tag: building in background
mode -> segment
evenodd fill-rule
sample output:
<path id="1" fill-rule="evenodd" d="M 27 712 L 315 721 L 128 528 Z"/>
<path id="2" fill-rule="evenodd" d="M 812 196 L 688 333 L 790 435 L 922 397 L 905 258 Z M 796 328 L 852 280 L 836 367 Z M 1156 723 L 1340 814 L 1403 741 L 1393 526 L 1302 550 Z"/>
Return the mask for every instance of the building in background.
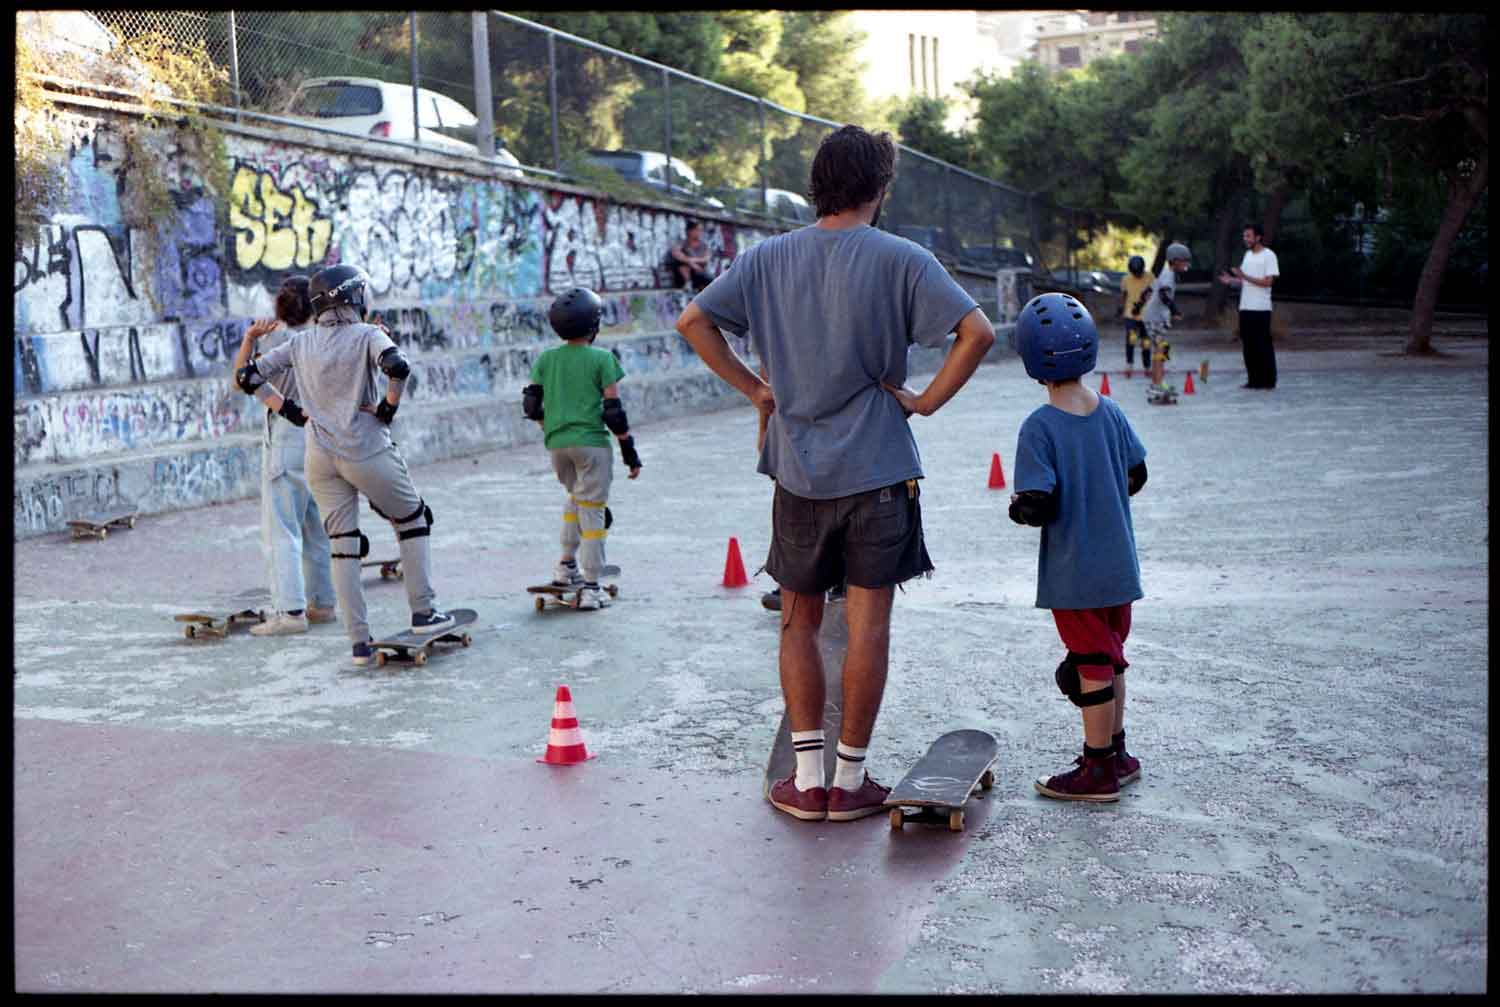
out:
<path id="1" fill-rule="evenodd" d="M 1119 11 L 1054 11 L 1038 15 L 1031 55 L 1041 66 L 1052 72 L 1080 69 L 1093 60 L 1138 51 L 1157 37 L 1157 27 L 1154 13 Z"/>
<path id="2" fill-rule="evenodd" d="M 865 65 L 864 87 L 867 95 L 876 100 L 905 100 L 919 94 L 948 100 L 953 105 L 947 125 L 950 130 L 964 129 L 972 115 L 972 102 L 959 87 L 979 73 L 1005 75 L 1028 56 L 1033 37 L 1031 26 L 1038 12 L 954 10 L 852 10 L 851 22 L 867 36 L 859 57 Z"/>

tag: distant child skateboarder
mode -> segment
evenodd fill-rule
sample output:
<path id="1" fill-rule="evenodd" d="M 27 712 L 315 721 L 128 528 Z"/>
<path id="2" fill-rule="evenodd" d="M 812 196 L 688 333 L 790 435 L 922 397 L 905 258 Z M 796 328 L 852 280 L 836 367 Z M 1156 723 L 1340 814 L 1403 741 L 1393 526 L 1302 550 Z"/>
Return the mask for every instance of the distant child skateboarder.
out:
<path id="1" fill-rule="evenodd" d="M 1079 378 L 1095 368 L 1098 346 L 1097 329 L 1085 306 L 1067 294 L 1047 293 L 1030 300 L 1017 319 L 1016 340 L 1027 374 L 1046 386 L 1049 401 L 1026 418 L 1020 430 L 1009 515 L 1015 522 L 1041 528 L 1036 607 L 1050 609 L 1067 655 L 1056 671 L 1057 686 L 1083 713 L 1084 747 L 1072 770 L 1034 782 L 1039 793 L 1059 800 L 1117 801 L 1120 787 L 1138 779 L 1141 765 L 1125 748 L 1124 714 L 1126 661 L 1123 646 L 1130 629 L 1132 602 L 1143 596 L 1128 498 L 1146 484 L 1146 451 L 1117 404 L 1083 385 Z"/>
<path id="2" fill-rule="evenodd" d="M 631 480 L 637 478 L 642 467 L 617 389 L 624 372 L 614 354 L 591 345 L 599 331 L 603 305 L 596 293 L 584 288 L 575 288 L 557 297 L 549 309 L 548 320 L 565 344 L 548 349 L 537 358 L 530 372 L 531 383 L 523 391 L 523 415 L 543 425 L 545 447 L 549 450 L 557 477 L 569 494 L 564 509 L 561 537 L 562 555 L 551 581 L 555 587 L 579 587 L 579 609 L 599 609 L 608 605 L 608 596 L 599 586 L 605 559 L 607 501 L 612 479 L 611 433 L 616 437 Z"/>
<path id="3" fill-rule="evenodd" d="M 1128 273 L 1121 279 L 1122 301 L 1120 310 L 1124 317 L 1125 331 L 1125 350 L 1127 367 L 1133 367 L 1136 346 L 1145 336 L 1143 313 L 1146 303 L 1150 298 L 1155 276 L 1145 269 L 1145 259 L 1139 255 L 1132 255 L 1128 261 Z M 1143 367 L 1150 367 L 1149 349 L 1143 346 L 1142 355 Z"/>
<path id="4" fill-rule="evenodd" d="M 413 633 L 435 633 L 454 625 L 454 617 L 436 608 L 430 577 L 429 537 L 433 514 L 416 489 L 390 432 L 411 366 L 383 328 L 364 322 L 368 306 L 368 276 L 354 266 L 342 264 L 322 269 L 312 277 L 308 290 L 316 324 L 237 371 L 237 383 L 248 394 L 290 369 L 296 373 L 301 404 L 273 394 L 267 404 L 298 425 L 309 424 L 313 435 L 307 439 L 305 465 L 309 486 L 322 514 L 332 549 L 334 584 L 341 615 L 353 646 L 353 663 L 361 667 L 374 661 L 359 563 L 368 552 L 368 539 L 358 530 L 359 496 L 364 493 L 375 512 L 391 522 L 397 533 Z M 377 401 L 378 371 L 386 374 L 386 394 Z"/>
<path id="5" fill-rule="evenodd" d="M 1165 362 L 1170 359 L 1171 349 L 1166 334 L 1174 321 L 1181 320 L 1182 314 L 1175 302 L 1177 275 L 1188 269 L 1191 261 L 1191 253 L 1185 245 L 1174 242 L 1169 245 L 1166 252 L 1167 266 L 1153 284 L 1149 301 L 1145 310 L 1146 342 L 1143 346 L 1143 364 L 1151 370 L 1151 386 L 1148 390 L 1148 397 L 1153 401 L 1175 401 L 1175 389 L 1165 384 Z"/>

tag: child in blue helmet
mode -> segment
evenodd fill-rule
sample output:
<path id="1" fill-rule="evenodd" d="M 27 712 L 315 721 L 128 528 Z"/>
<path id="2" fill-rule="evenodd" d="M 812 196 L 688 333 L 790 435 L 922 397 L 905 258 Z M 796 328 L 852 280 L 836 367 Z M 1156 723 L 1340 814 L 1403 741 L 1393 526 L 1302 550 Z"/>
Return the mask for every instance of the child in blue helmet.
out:
<path id="1" fill-rule="evenodd" d="M 1015 339 L 1027 373 L 1046 387 L 1049 401 L 1029 415 L 1020 429 L 1009 515 L 1015 522 L 1041 528 L 1036 607 L 1050 609 L 1067 655 L 1056 671 L 1057 686 L 1082 711 L 1084 751 L 1072 770 L 1034 782 L 1041 795 L 1061 800 L 1118 801 L 1120 787 L 1140 778 L 1140 764 L 1125 748 L 1123 675 L 1128 665 L 1122 649 L 1130 628 L 1132 602 L 1143 596 L 1128 498 L 1146 483 L 1145 449 L 1118 405 L 1085 386 L 1079 379 L 1095 367 L 1099 340 L 1094 321 L 1081 302 L 1064 293 L 1046 293 L 1030 300 L 1018 317 Z"/>

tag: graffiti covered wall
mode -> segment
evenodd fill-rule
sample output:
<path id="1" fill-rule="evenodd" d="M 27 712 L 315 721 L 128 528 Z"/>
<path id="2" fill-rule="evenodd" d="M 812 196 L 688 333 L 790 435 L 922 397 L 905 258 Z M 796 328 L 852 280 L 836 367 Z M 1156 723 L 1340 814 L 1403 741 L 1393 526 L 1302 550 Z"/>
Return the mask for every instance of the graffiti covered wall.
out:
<path id="1" fill-rule="evenodd" d="M 374 313 L 413 360 L 407 406 L 397 421 L 399 436 L 442 458 L 536 437 L 519 416 L 519 394 L 535 355 L 555 342 L 545 312 L 556 293 L 576 285 L 598 290 L 606 304 L 600 344 L 615 350 L 631 378 L 621 386 L 641 410 L 637 421 L 731 401 L 671 327 L 686 301 L 661 264 L 690 219 L 683 212 L 614 203 L 585 192 L 472 174 L 441 156 L 389 153 L 356 140 L 318 139 L 317 146 L 264 130 L 228 126 L 229 186 L 219 200 L 207 194 L 197 167 L 173 149 L 169 132 L 160 133 L 175 210 L 146 229 L 127 226 L 123 206 L 136 180 L 120 134 L 128 121 L 114 113 L 73 110 L 58 119 L 69 140 L 66 198 L 45 228 L 18 238 L 14 274 L 15 535 L 57 531 L 66 519 L 128 500 L 149 513 L 239 497 L 258 491 L 258 406 L 231 386 L 230 364 L 249 321 L 270 314 L 273 294 L 283 277 L 339 262 L 356 263 L 371 275 Z M 771 231 L 710 219 L 705 228 L 715 273 Z M 650 389 L 651 382 L 678 384 L 691 377 L 674 395 Z"/>

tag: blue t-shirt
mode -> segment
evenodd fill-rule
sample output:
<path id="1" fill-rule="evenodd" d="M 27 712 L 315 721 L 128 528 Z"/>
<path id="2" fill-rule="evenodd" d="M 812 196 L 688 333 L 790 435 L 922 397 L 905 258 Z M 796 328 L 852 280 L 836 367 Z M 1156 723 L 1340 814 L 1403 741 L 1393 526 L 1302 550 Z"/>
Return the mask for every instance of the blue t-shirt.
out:
<path id="1" fill-rule="evenodd" d="M 739 255 L 694 301 L 718 327 L 738 335 L 748 333 L 777 400 L 757 469 L 797 496 L 814 499 L 840 498 L 923 476 L 917 446 L 898 401 L 881 384 L 902 385 L 907 377 L 907 352 L 911 343 L 937 348 L 977 304 L 927 250 L 911 241 L 862 224 L 844 230 L 809 226 L 767 239 Z"/>
<path id="2" fill-rule="evenodd" d="M 1143 597 L 1129 503 L 1128 471 L 1145 460 L 1146 450 L 1119 407 L 1108 397 L 1101 397 L 1097 408 L 1087 416 L 1074 415 L 1048 404 L 1038 408 L 1021 424 L 1014 471 L 1015 492 L 1061 490 L 1057 517 L 1041 529 L 1036 607 L 1050 609 L 1091 609 L 1120 605 Z"/>

